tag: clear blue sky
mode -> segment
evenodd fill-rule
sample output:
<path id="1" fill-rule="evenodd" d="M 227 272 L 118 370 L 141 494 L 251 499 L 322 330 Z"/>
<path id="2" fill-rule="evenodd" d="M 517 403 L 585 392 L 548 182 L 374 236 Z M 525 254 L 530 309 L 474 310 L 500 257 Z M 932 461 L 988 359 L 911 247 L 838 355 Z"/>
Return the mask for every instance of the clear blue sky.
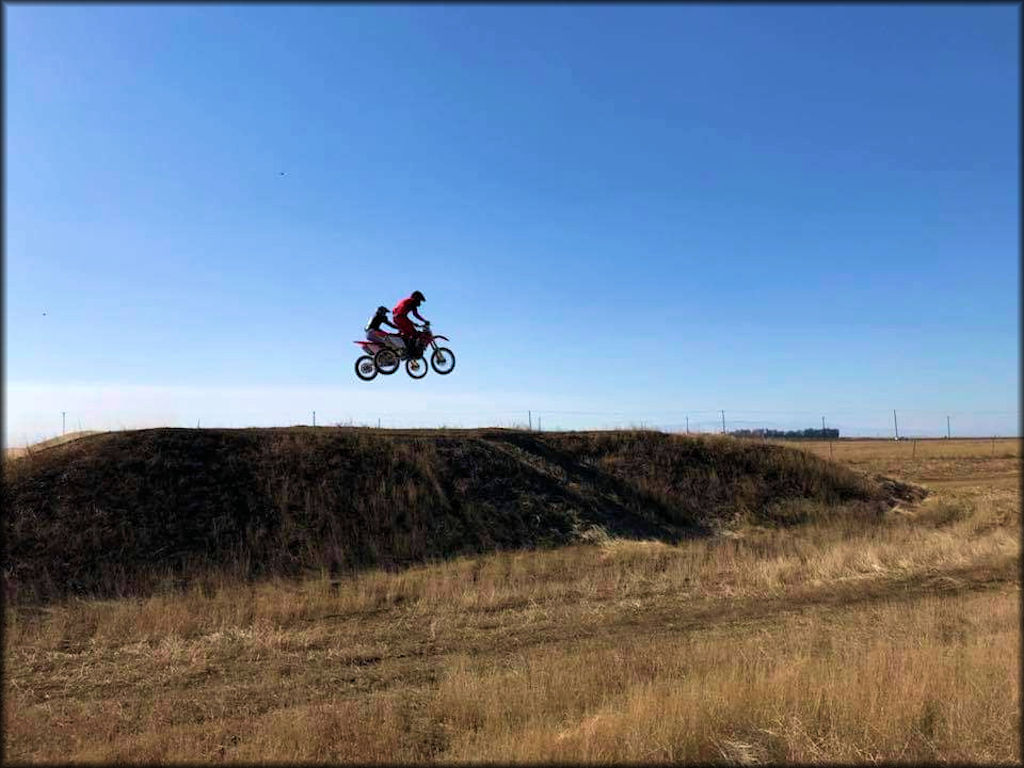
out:
<path id="1" fill-rule="evenodd" d="M 905 433 L 943 434 L 948 413 L 958 434 L 1019 433 L 1020 8 L 1014 5 L 657 5 L 653 6 L 459 5 L 14 5 L 5 5 L 5 328 L 6 440 L 10 445 L 59 433 L 63 409 L 69 427 L 283 424 L 341 422 L 422 425 L 513 424 L 541 414 L 545 428 L 632 425 L 715 427 L 724 408 L 730 427 L 838 425 L 845 434 L 885 432 L 897 408 Z M 452 376 L 412 381 L 403 372 L 365 384 L 351 370 L 363 325 L 377 304 L 391 305 L 415 288 L 427 294 L 423 312 L 450 340 L 459 362 Z"/>

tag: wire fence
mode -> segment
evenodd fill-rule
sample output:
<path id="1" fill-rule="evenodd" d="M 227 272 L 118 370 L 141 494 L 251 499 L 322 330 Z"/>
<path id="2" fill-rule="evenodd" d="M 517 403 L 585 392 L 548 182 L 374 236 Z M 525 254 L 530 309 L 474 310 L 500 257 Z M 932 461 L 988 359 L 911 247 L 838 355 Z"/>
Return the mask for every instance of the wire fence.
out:
<path id="1" fill-rule="evenodd" d="M 770 411 L 713 409 L 646 413 L 639 411 L 583 411 L 548 409 L 528 409 L 476 414 L 434 412 L 430 414 L 400 413 L 381 414 L 375 422 L 350 418 L 339 423 L 354 426 L 378 426 L 385 428 L 448 426 L 481 427 L 494 426 L 544 431 L 599 429 L 649 429 L 668 432 L 703 434 L 714 433 L 756 433 L 820 431 L 824 434 L 838 431 L 840 437 L 907 438 L 952 437 L 1019 437 L 1021 433 L 1019 412 L 1006 410 L 968 411 L 911 409 L 874 413 L 861 410 L 815 412 L 809 411 Z"/>

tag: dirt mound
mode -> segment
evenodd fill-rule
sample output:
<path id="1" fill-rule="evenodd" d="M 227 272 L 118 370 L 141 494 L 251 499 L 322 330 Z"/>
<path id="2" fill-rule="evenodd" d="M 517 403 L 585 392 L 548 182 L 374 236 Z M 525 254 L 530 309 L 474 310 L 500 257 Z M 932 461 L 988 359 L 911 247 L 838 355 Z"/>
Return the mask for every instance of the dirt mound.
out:
<path id="1" fill-rule="evenodd" d="M 386 430 L 298 427 L 278 429 L 157 429 L 92 435 L 6 462 L 4 484 L 5 580 L 18 600 L 45 600 L 74 594 L 141 595 L 163 584 L 212 573 L 231 573 L 245 577 L 343 571 L 368 566 L 393 566 L 497 549 L 552 546 L 604 535 L 678 540 L 744 522 L 787 524 L 804 522 L 819 514 L 881 514 L 898 499 L 916 494 L 908 486 L 866 477 L 794 449 L 727 438 L 678 436 L 652 432 L 533 433 L 510 430 Z"/>

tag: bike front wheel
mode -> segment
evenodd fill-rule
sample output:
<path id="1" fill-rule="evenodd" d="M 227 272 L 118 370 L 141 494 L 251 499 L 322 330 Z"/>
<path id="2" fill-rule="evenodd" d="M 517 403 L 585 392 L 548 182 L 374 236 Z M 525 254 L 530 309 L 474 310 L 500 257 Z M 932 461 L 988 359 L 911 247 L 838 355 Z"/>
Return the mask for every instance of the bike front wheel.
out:
<path id="1" fill-rule="evenodd" d="M 361 380 L 368 381 L 374 379 L 377 375 L 378 371 L 373 358 L 368 355 L 363 355 L 355 360 L 355 370 L 356 374 Z"/>
<path id="2" fill-rule="evenodd" d="M 455 357 L 453 352 L 449 349 L 445 347 L 439 347 L 435 349 L 430 358 L 431 365 L 438 374 L 445 375 L 450 373 L 455 368 Z"/>
<path id="3" fill-rule="evenodd" d="M 408 374 L 411 378 L 420 379 L 426 375 L 428 368 L 426 360 L 422 358 L 411 358 L 406 360 L 405 366 Z"/>

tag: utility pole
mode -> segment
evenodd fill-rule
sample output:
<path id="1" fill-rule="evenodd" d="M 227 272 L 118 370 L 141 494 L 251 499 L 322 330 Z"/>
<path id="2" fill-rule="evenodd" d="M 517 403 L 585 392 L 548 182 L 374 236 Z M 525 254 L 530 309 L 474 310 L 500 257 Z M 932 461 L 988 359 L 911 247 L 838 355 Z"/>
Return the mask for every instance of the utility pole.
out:
<path id="1" fill-rule="evenodd" d="M 898 441 L 899 439 L 897 418 L 896 413 L 896 409 L 893 410 L 894 422 L 895 440 Z"/>
<path id="2" fill-rule="evenodd" d="M 66 429 L 66 412 L 62 410 L 62 437 L 65 433 Z"/>
<path id="3" fill-rule="evenodd" d="M 315 410 L 313 410 L 312 413 L 312 424 L 314 428 L 316 426 L 315 415 Z"/>
<path id="4" fill-rule="evenodd" d="M 532 430 L 532 411 L 528 411 L 528 427 L 531 432 Z"/>
<path id="5" fill-rule="evenodd" d="M 726 432 L 725 419 L 724 410 L 721 411 L 722 417 L 722 433 L 725 434 Z"/>
<path id="6" fill-rule="evenodd" d="M 686 415 L 686 433 L 689 434 L 689 430 L 688 415 Z"/>
<path id="7" fill-rule="evenodd" d="M 946 418 L 947 424 L 947 439 L 950 439 L 950 418 L 947 414 Z"/>
<path id="8" fill-rule="evenodd" d="M 822 416 L 822 430 L 824 434 L 825 426 L 825 418 L 826 417 Z"/>
<path id="9" fill-rule="evenodd" d="M 542 431 L 541 424 L 542 424 L 541 417 L 539 414 L 538 419 L 538 431 Z"/>
<path id="10" fill-rule="evenodd" d="M 378 429 L 382 428 L 381 427 L 381 420 L 379 416 L 378 418 Z"/>

